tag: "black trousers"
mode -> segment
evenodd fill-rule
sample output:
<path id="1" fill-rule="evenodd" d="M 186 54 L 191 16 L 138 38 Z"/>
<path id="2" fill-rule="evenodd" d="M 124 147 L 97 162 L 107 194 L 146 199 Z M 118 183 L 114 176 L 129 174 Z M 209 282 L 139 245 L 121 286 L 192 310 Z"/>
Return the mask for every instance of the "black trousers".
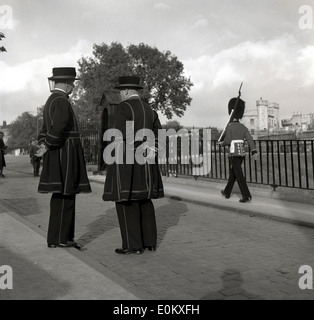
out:
<path id="1" fill-rule="evenodd" d="M 53 193 L 51 198 L 50 205 L 50 214 L 47 239 L 48 244 L 65 244 L 69 241 L 74 241 L 75 217 L 75 209 L 76 195 L 65 195 L 57 193 Z"/>
<path id="2" fill-rule="evenodd" d="M 155 214 L 155 210 L 152 202 L 149 198 L 144 200 L 132 201 L 116 202 L 116 207 L 119 223 L 121 233 L 122 243 L 122 249 L 140 249 L 146 246 L 156 246 L 157 240 L 157 231 Z"/>
<path id="3" fill-rule="evenodd" d="M 251 194 L 248 188 L 245 177 L 242 170 L 242 165 L 244 158 L 245 157 L 230 157 L 229 160 L 230 173 L 227 185 L 226 186 L 224 191 L 227 196 L 230 196 L 231 193 L 234 185 L 235 181 L 237 181 L 243 198 L 251 198 Z"/>
<path id="4" fill-rule="evenodd" d="M 34 171 L 34 176 L 39 176 L 40 165 L 40 161 L 38 160 L 34 161 L 34 159 L 32 163 Z"/>

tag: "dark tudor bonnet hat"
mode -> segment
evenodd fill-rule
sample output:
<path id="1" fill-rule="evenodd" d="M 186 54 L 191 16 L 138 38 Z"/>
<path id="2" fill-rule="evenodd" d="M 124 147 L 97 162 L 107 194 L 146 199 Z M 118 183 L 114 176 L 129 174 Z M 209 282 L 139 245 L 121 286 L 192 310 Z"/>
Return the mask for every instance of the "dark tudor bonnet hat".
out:
<path id="1" fill-rule="evenodd" d="M 119 78 L 119 84 L 114 87 L 117 89 L 143 89 L 143 87 L 144 86 L 140 85 L 140 78 L 137 76 L 122 76 L 120 77 Z"/>
<path id="2" fill-rule="evenodd" d="M 76 71 L 74 67 L 57 67 L 52 69 L 53 75 L 47 79 L 50 80 L 54 80 L 54 81 L 58 80 L 62 80 L 73 79 L 78 80 L 80 79 L 76 77 Z"/>

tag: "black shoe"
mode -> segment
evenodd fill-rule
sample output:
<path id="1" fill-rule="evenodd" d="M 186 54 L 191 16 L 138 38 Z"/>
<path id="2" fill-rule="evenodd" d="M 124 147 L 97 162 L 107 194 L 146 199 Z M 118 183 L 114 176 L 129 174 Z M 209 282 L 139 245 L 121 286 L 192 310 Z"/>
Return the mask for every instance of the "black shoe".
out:
<path id="1" fill-rule="evenodd" d="M 81 250 L 81 247 L 77 242 L 73 241 L 69 241 L 65 244 L 60 243 L 59 246 L 62 247 L 67 248 L 72 247 L 76 249 Z"/>
<path id="2" fill-rule="evenodd" d="M 63 248 L 67 248 L 74 247 L 76 249 L 81 250 L 81 246 L 75 242 L 73 241 L 69 241 L 65 244 L 61 244 L 63 243 L 57 244 L 48 244 L 48 248 L 58 248 L 56 247 Z"/>
<path id="3" fill-rule="evenodd" d="M 250 202 L 252 198 L 243 198 L 238 201 L 242 203 Z"/>
<path id="4" fill-rule="evenodd" d="M 144 251 L 144 249 L 127 249 L 119 248 L 114 251 L 118 254 L 142 254 Z"/>
<path id="5" fill-rule="evenodd" d="M 156 251 L 156 246 L 144 246 L 144 249 L 146 249 L 150 251 Z"/>
<path id="6" fill-rule="evenodd" d="M 221 194 L 227 199 L 231 198 L 230 197 L 230 195 L 226 195 L 225 191 L 223 190 L 221 190 Z"/>

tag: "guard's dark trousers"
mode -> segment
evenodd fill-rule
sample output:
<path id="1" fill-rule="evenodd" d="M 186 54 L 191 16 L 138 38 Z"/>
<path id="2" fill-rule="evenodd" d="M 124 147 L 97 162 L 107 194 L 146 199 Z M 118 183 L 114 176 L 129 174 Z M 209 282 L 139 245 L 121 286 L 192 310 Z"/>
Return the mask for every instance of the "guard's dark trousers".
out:
<path id="1" fill-rule="evenodd" d="M 243 198 L 251 198 L 251 194 L 248 188 L 242 169 L 242 165 L 244 158 L 245 157 L 241 157 L 235 156 L 229 158 L 230 172 L 229 179 L 224 191 L 227 196 L 230 196 L 231 193 L 234 185 L 235 181 L 237 181 Z"/>
<path id="2" fill-rule="evenodd" d="M 118 217 L 122 240 L 122 249 L 140 249 L 146 246 L 151 246 L 156 247 L 157 239 L 157 231 L 155 213 L 154 207 L 152 202 L 149 198 L 144 200 L 116 202 L 116 209 Z"/>
<path id="3" fill-rule="evenodd" d="M 53 193 L 51 198 L 50 205 L 50 214 L 47 240 L 48 244 L 65 244 L 69 241 L 74 241 L 75 215 L 75 205 L 76 195 L 65 195 L 57 193 Z"/>

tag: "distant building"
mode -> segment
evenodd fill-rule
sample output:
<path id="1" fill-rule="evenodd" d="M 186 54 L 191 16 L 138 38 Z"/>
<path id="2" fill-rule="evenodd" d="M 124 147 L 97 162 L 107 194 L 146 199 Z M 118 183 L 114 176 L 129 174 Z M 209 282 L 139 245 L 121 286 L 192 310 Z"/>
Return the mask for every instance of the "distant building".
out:
<path id="1" fill-rule="evenodd" d="M 282 127 L 287 131 L 293 131 L 300 132 L 307 131 L 310 125 L 314 119 L 314 113 L 306 114 L 304 114 L 300 112 L 295 112 L 290 119 L 286 119 L 282 120 Z"/>
<path id="2" fill-rule="evenodd" d="M 257 139 L 259 135 L 267 135 L 272 134 L 276 131 L 281 127 L 281 123 L 279 117 L 279 103 L 270 103 L 266 100 L 260 98 L 256 103 L 256 108 L 246 109 L 243 118 L 241 122 L 248 128 L 250 132 L 254 139 Z"/>
<path id="3" fill-rule="evenodd" d="M 8 125 L 6 121 L 5 122 L 4 120 L 2 125 L 0 125 L 0 132 L 1 130 L 4 134 L 4 141 L 6 142 L 8 138 L 9 131 L 10 125 Z"/>

